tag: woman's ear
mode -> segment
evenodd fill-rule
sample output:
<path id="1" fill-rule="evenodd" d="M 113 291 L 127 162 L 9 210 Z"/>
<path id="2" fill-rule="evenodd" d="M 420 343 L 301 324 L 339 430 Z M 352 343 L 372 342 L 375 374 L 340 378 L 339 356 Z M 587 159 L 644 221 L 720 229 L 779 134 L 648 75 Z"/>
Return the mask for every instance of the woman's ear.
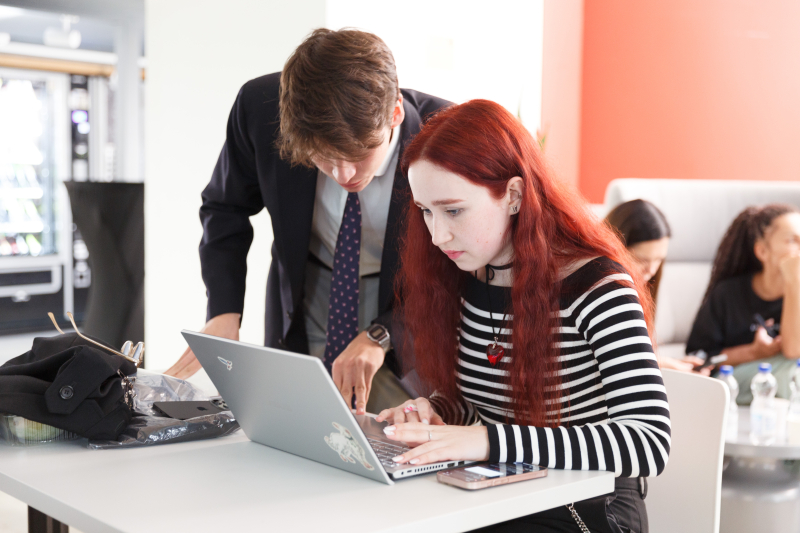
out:
<path id="1" fill-rule="evenodd" d="M 524 182 L 522 178 L 518 176 L 515 176 L 508 181 L 506 195 L 511 215 L 517 214 L 520 210 L 523 196 Z"/>
<path id="2" fill-rule="evenodd" d="M 754 247 L 754 254 L 759 261 L 763 264 L 766 262 L 768 255 L 768 246 L 765 239 L 761 238 L 756 241 Z"/>

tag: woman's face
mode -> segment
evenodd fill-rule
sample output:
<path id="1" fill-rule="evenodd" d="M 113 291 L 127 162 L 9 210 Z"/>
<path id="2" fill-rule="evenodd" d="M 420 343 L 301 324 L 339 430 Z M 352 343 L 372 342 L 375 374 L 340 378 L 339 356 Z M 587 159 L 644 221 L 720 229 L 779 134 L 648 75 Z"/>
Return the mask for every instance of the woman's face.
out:
<path id="1" fill-rule="evenodd" d="M 774 219 L 766 231 L 764 237 L 755 244 L 755 256 L 763 263 L 765 272 L 780 272 L 780 262 L 787 256 L 800 254 L 800 213 L 787 213 Z"/>
<path id="2" fill-rule="evenodd" d="M 640 269 L 640 274 L 646 283 L 653 278 L 666 257 L 669 245 L 669 237 L 664 237 L 660 239 L 641 242 L 631 246 L 628 249 L 636 261 Z"/>
<path id="3" fill-rule="evenodd" d="M 477 185 L 458 175 L 443 169 L 425 160 L 420 160 L 409 166 L 408 177 L 415 204 L 421 209 L 433 243 L 463 271 L 475 271 L 489 264 L 500 266 L 509 263 L 513 256 L 513 246 L 506 238 L 512 218 L 511 205 L 517 205 L 523 179 L 517 177 L 510 180 L 506 195 L 499 200 L 492 197 L 487 188 Z"/>

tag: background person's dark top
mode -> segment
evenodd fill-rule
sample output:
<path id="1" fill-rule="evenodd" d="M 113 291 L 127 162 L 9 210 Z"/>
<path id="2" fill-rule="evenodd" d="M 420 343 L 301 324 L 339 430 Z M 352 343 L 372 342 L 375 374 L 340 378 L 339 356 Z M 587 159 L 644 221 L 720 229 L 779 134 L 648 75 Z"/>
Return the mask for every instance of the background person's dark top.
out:
<path id="1" fill-rule="evenodd" d="M 754 316 L 757 312 L 766 320 L 773 318 L 776 325 L 780 324 L 783 300 L 767 301 L 763 300 L 756 295 L 752 287 L 752 273 L 724 280 L 715 287 L 698 312 L 686 347 L 686 354 L 702 349 L 710 355 L 716 355 L 726 348 L 752 343 L 756 329 L 750 327 L 755 324 Z"/>
<path id="2" fill-rule="evenodd" d="M 243 313 L 248 252 L 253 238 L 253 230 L 249 218 L 266 207 L 270 215 L 274 236 L 271 252 L 272 258 L 267 285 L 265 327 L 265 345 L 308 354 L 308 343 L 303 314 L 303 293 L 316 190 L 317 170 L 299 166 L 293 167 L 279 157 L 275 144 L 279 130 L 279 95 L 280 73 L 272 73 L 247 82 L 240 90 L 229 117 L 226 139 L 210 182 L 203 192 L 200 216 L 204 230 L 200 246 L 202 273 L 208 296 L 207 320 L 223 313 Z M 394 279 L 398 265 L 398 253 L 402 214 L 409 190 L 408 181 L 397 166 L 390 204 L 381 265 L 378 316 L 375 320 L 387 327 L 395 341 L 399 340 L 401 327 L 392 317 Z M 403 90 L 405 117 L 401 131 L 400 159 L 405 147 L 420 130 L 422 119 L 451 103 L 416 91 Z M 397 375 L 402 371 L 402 358 L 390 352 L 386 362 Z"/>

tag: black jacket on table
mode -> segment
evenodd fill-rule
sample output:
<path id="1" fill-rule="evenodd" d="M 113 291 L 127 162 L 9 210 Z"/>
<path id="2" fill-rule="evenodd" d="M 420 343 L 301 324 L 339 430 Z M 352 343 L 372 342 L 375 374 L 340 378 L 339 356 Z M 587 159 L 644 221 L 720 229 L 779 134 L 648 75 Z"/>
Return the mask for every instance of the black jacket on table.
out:
<path id="1" fill-rule="evenodd" d="M 308 354 L 308 344 L 303 309 L 303 295 L 316 191 L 317 169 L 291 165 L 280 157 L 276 145 L 279 129 L 279 95 L 280 73 L 272 73 L 247 82 L 240 90 L 229 117 L 226 139 L 210 182 L 203 192 L 200 216 L 204 231 L 199 250 L 208 299 L 207 319 L 226 313 L 243 313 L 247 256 L 253 237 L 253 229 L 249 219 L 266 207 L 271 217 L 274 239 L 271 250 L 272 259 L 267 284 L 265 326 L 265 345 Z M 388 327 L 396 347 L 403 328 L 392 317 L 394 301 L 394 280 L 399 262 L 399 240 L 402 228 L 402 216 L 409 192 L 408 182 L 398 163 L 389 210 L 380 271 L 378 316 L 373 321 Z M 413 90 L 402 90 L 405 118 L 401 128 L 400 160 L 405 147 L 420 129 L 423 119 L 451 103 Z M 400 376 L 405 368 L 410 368 L 397 353 L 390 352 L 386 363 Z"/>

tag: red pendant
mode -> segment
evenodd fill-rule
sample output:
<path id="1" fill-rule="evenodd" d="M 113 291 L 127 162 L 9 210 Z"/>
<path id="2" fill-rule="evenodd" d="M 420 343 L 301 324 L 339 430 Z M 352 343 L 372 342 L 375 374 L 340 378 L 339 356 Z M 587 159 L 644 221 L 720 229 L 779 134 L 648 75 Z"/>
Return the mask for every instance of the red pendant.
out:
<path id="1" fill-rule="evenodd" d="M 504 348 L 496 343 L 487 346 L 487 350 L 486 351 L 488 360 L 492 366 L 495 366 L 498 361 L 502 358 L 505 352 Z"/>

